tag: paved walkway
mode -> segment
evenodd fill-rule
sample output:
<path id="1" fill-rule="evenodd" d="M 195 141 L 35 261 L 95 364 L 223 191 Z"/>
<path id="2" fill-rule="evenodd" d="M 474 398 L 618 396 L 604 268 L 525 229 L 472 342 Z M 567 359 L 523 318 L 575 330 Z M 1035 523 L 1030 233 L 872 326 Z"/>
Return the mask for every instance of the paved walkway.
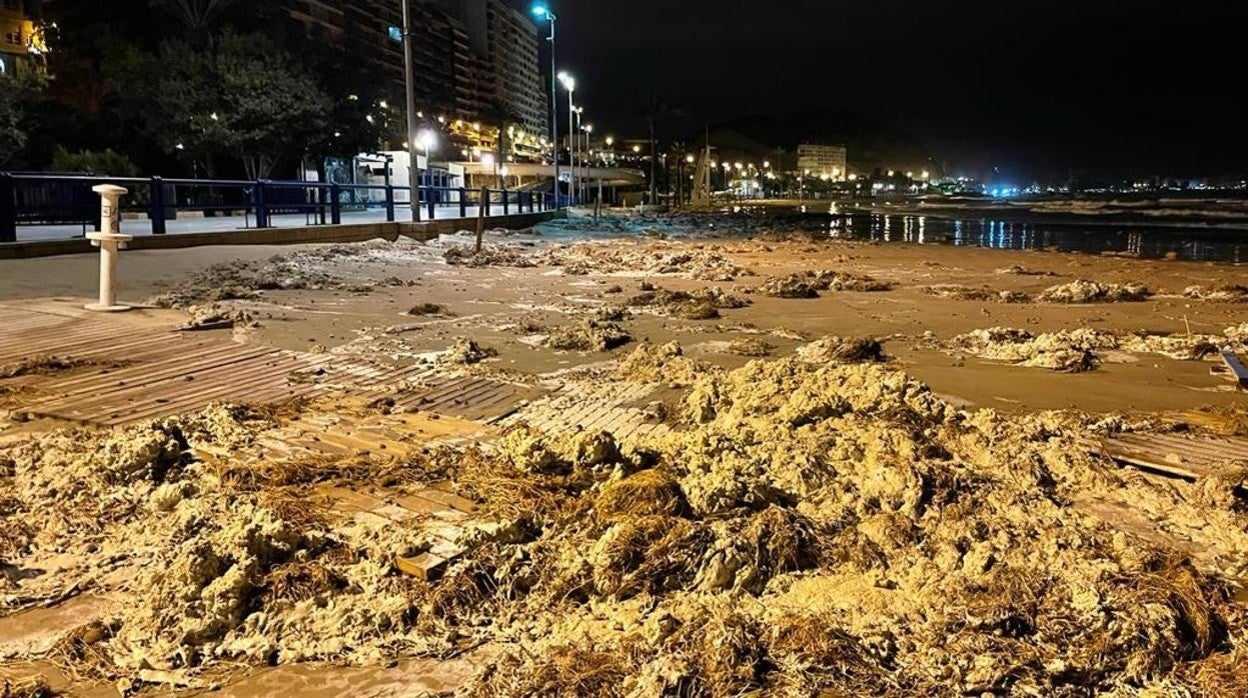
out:
<path id="1" fill-rule="evenodd" d="M 249 215 L 205 218 L 189 218 L 166 221 L 167 234 L 218 232 L 256 228 L 255 216 Z M 78 225 L 41 225 L 37 226 L 18 226 L 17 231 L 17 241 L 56 240 L 80 238 L 92 229 L 88 226 Z M 320 225 L 320 216 L 308 214 L 284 214 L 270 216 L 271 227 L 280 228 L 306 227 L 312 225 Z M 385 208 L 371 208 L 363 211 L 342 211 L 341 224 L 377 223 L 386 221 Z M 151 224 L 149 220 L 122 220 L 121 233 L 138 236 L 151 234 Z M 461 218 L 459 204 L 435 206 L 435 219 L 440 220 Z M 395 220 L 401 222 L 410 220 L 410 209 L 403 205 L 395 207 Z M 466 207 L 465 223 L 470 226 L 478 214 L 478 206 L 471 205 Z M 505 216 L 503 204 L 492 204 L 487 216 Z M 512 204 L 506 209 L 510 214 L 527 213 L 528 209 Z M 428 207 L 422 207 L 421 220 L 428 220 Z M 330 221 L 327 213 L 324 221 Z"/>

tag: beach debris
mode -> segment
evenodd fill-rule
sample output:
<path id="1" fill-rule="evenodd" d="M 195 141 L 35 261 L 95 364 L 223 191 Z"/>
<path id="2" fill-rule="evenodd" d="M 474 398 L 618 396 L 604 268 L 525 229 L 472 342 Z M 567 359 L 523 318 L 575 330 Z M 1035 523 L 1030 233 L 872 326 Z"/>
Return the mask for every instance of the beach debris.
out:
<path id="1" fill-rule="evenodd" d="M 186 330 L 204 330 L 237 327 L 244 328 L 258 326 L 254 314 L 249 310 L 221 303 L 212 303 L 192 305 L 184 309 L 189 318 L 187 322 L 179 329 Z"/>
<path id="2" fill-rule="evenodd" d="M 519 246 L 510 244 L 485 244 L 478 253 L 473 246 L 459 245 L 450 246 L 443 252 L 443 259 L 450 265 L 463 266 L 476 268 L 496 266 L 525 268 L 536 266 L 530 253 L 531 251 Z"/>
<path id="3" fill-rule="evenodd" d="M 657 345 L 646 342 L 642 342 L 620 362 L 614 372 L 616 378 L 641 383 L 650 383 L 659 382 L 680 387 L 691 385 L 701 375 L 714 370 L 709 364 L 685 356 L 683 349 L 677 341 Z"/>
<path id="4" fill-rule="evenodd" d="M 732 340 L 724 349 L 727 353 L 754 358 L 765 357 L 770 355 L 775 349 L 774 345 L 756 337 L 743 337 Z"/>
<path id="5" fill-rule="evenodd" d="M 450 317 L 455 315 L 444 306 L 445 305 L 427 302 L 422 302 L 413 306 L 406 311 L 406 315 L 418 317 L 438 316 L 445 317 Z"/>
<path id="6" fill-rule="evenodd" d="M 474 340 L 463 337 L 456 337 L 451 347 L 438 358 L 441 362 L 454 365 L 470 365 L 479 363 L 498 354 L 494 348 L 482 346 Z"/>
<path id="7" fill-rule="evenodd" d="M 737 309 L 749 305 L 750 301 L 742 297 L 725 292 L 719 287 L 700 288 L 693 291 L 674 291 L 652 286 L 650 290 L 646 290 L 628 299 L 625 304 L 631 307 L 643 307 L 653 309 L 664 315 L 685 319 L 695 320 L 714 319 L 720 317 L 719 309 Z"/>
<path id="8" fill-rule="evenodd" d="M 925 294 L 946 299 L 974 301 L 989 301 L 1007 303 L 1024 303 L 1029 301 L 1030 297 L 1025 293 L 1019 291 L 1003 290 L 999 291 L 986 287 L 972 287 L 954 284 L 941 284 L 923 287 L 922 290 Z"/>
<path id="9" fill-rule="evenodd" d="M 1221 343 L 1226 342 L 1224 337 L 1205 335 L 1163 335 L 1151 333 L 1135 333 L 1119 338 L 1119 349 L 1131 352 L 1160 354 L 1176 360 L 1199 360 L 1209 355 L 1218 353 Z"/>
<path id="10" fill-rule="evenodd" d="M 1041 292 L 1037 298 L 1039 302 L 1076 304 L 1089 303 L 1132 302 L 1147 300 L 1153 293 L 1142 284 L 1131 283 L 1123 284 L 1094 282 L 1086 280 L 1077 280 L 1069 283 L 1052 286 Z"/>
<path id="11" fill-rule="evenodd" d="M 1248 286 L 1240 284 L 1222 284 L 1207 288 L 1199 285 L 1186 286 L 1183 293 L 1185 297 L 1208 301 L 1223 302 L 1248 302 Z"/>
<path id="12" fill-rule="evenodd" d="M 1096 351 L 1118 348 L 1119 344 L 1115 334 L 1084 328 L 1035 335 L 1024 329 L 995 327 L 976 330 L 956 337 L 949 343 L 954 350 L 985 359 L 1014 363 L 1021 366 L 1047 368 L 1055 371 L 1078 372 L 1093 370 L 1099 362 Z"/>
<path id="13" fill-rule="evenodd" d="M 859 363 L 885 361 L 882 345 L 878 339 L 870 338 L 853 338 L 834 336 L 826 336 L 815 341 L 799 346 L 796 350 L 796 356 L 799 361 L 814 364 Z"/>
<path id="14" fill-rule="evenodd" d="M 705 281 L 732 281 L 739 277 L 752 275 L 751 271 L 733 262 L 717 249 L 684 243 L 649 241 L 627 244 L 616 241 L 611 243 L 589 242 L 552 246 L 539 251 L 534 258 L 542 265 L 562 268 L 565 273 L 574 275 L 620 273 L 619 272 L 674 275 Z"/>
<path id="15" fill-rule="evenodd" d="M 764 295 L 782 298 L 818 298 L 820 291 L 858 291 L 862 292 L 885 291 L 892 287 L 891 283 L 879 281 L 869 276 L 826 270 L 793 273 L 785 276 L 769 278 L 755 290 Z"/>
<path id="16" fill-rule="evenodd" d="M 563 325 L 553 329 L 542 343 L 549 348 L 563 350 L 604 352 L 633 341 L 631 335 L 619 325 L 614 322 L 589 318 L 585 318 L 576 323 Z"/>

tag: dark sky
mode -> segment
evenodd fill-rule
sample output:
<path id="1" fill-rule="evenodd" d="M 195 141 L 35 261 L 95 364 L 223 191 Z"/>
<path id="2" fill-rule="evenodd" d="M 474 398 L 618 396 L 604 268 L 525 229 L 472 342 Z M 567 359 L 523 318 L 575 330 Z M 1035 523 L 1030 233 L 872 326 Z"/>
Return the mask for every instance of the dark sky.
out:
<path id="1" fill-rule="evenodd" d="M 969 167 L 992 166 L 1040 178 L 1078 168 L 1097 174 L 1212 174 L 1248 171 L 1248 15 L 1241 0 L 1094 0 L 1066 2 L 949 0 L 551 0 L 559 19 L 559 65 L 579 76 L 578 95 L 592 121 L 617 133 L 644 133 L 637 111 L 654 91 L 686 110 L 690 117 L 667 127 L 675 132 L 690 132 L 704 123 L 755 113 L 777 114 L 816 109 L 838 109 L 875 117 L 910 131 L 948 164 Z"/>

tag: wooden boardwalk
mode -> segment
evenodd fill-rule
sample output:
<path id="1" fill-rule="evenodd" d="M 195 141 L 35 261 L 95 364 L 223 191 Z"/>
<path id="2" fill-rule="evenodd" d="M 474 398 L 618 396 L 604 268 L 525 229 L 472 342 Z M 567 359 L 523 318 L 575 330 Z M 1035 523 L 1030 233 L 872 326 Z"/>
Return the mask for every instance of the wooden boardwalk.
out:
<path id="1" fill-rule="evenodd" d="M 1226 463 L 1234 461 L 1248 462 L 1248 439 L 1229 437 L 1216 438 L 1160 433 L 1121 433 L 1114 436 L 1084 439 L 1084 445 L 1088 451 L 1099 454 L 1124 464 L 1146 471 L 1193 481 L 1219 473 Z"/>
<path id="2" fill-rule="evenodd" d="M 497 419 L 540 392 L 497 380 L 440 375 L 426 365 L 390 366 L 330 355 L 291 351 L 176 330 L 168 326 L 127 322 L 115 317 L 47 312 L 0 304 L 0 366 L 12 366 L 24 361 L 56 360 L 71 365 L 72 370 L 0 379 L 0 383 L 32 389 L 33 397 L 16 411 L 31 417 L 47 417 L 87 424 L 113 426 L 198 410 L 214 402 L 274 404 L 327 394 L 393 396 L 398 410 L 431 412 L 476 420 Z"/>

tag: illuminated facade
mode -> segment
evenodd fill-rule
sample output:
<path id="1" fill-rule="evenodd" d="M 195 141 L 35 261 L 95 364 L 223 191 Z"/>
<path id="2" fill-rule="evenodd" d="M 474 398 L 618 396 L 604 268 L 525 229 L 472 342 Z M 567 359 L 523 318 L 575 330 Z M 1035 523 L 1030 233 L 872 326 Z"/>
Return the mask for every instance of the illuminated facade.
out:
<path id="1" fill-rule="evenodd" d="M 549 105 L 549 96 L 539 61 L 540 40 L 537 28 L 527 15 L 508 6 L 500 0 L 440 0 L 442 7 L 466 28 L 472 50 L 485 61 L 489 71 L 488 84 L 491 101 L 499 103 L 514 113 L 525 131 L 531 133 L 544 133 L 548 131 L 547 112 Z"/>
<path id="2" fill-rule="evenodd" d="M 39 15 L 39 2 L 35 0 L 0 0 L 0 76 L 11 76 L 30 70 L 38 70 L 42 68 L 45 48 L 36 20 Z"/>
<path id="3" fill-rule="evenodd" d="M 797 165 L 799 173 L 835 181 L 843 181 L 848 177 L 847 162 L 847 150 L 844 146 L 803 143 L 797 147 Z"/>

